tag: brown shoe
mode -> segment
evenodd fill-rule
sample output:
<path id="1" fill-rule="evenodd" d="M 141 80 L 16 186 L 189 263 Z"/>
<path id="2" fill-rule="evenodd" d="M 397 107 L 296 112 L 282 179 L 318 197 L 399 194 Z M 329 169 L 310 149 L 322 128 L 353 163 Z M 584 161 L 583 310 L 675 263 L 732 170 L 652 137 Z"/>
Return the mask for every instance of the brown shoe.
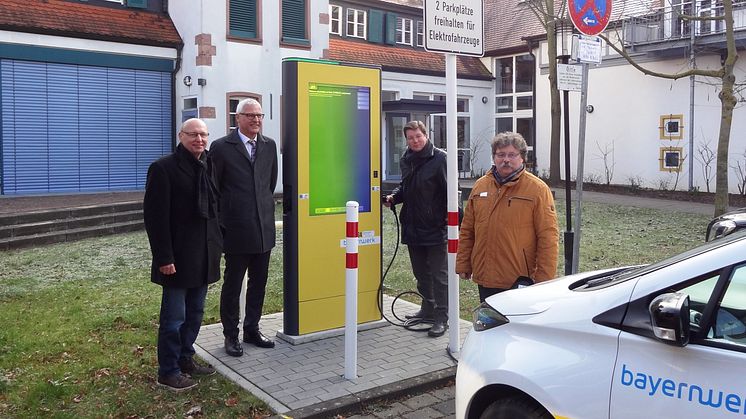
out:
<path id="1" fill-rule="evenodd" d="M 158 385 L 166 388 L 175 392 L 179 392 L 187 390 L 196 386 L 198 383 L 182 373 L 164 377 L 159 376 L 157 380 Z"/>
<path id="2" fill-rule="evenodd" d="M 196 376 L 209 376 L 215 374 L 216 370 L 212 366 L 208 365 L 202 365 L 196 362 L 192 359 L 185 361 L 179 362 L 179 366 L 182 373 L 188 374 L 193 377 Z"/>

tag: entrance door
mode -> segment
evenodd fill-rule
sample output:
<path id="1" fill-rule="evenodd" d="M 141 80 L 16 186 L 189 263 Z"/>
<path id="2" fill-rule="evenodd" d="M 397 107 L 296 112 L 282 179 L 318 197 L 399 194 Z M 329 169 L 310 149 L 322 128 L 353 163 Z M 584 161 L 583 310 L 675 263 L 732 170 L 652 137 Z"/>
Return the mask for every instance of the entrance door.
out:
<path id="1" fill-rule="evenodd" d="M 406 140 L 402 131 L 405 124 L 409 121 L 410 113 L 386 113 L 386 136 L 385 145 L 386 149 L 385 153 L 386 159 L 386 180 L 401 180 L 401 173 L 399 165 L 399 161 L 406 148 Z"/>

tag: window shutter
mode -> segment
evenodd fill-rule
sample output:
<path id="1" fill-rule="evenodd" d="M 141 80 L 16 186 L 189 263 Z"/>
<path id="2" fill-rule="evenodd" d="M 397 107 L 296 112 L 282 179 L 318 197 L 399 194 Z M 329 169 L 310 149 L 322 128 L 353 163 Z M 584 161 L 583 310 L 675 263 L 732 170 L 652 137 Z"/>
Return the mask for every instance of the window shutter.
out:
<path id="1" fill-rule="evenodd" d="M 386 36 L 385 41 L 387 44 L 394 45 L 396 42 L 397 17 L 396 13 L 386 13 Z"/>
<path id="2" fill-rule="evenodd" d="M 379 43 L 383 43 L 383 24 L 384 12 L 377 10 L 370 10 L 368 14 L 369 18 L 368 21 L 368 38 L 370 42 Z"/>
<path id="3" fill-rule="evenodd" d="M 128 7 L 133 8 L 147 8 L 147 0 L 127 0 L 126 4 L 127 4 Z"/>
<path id="4" fill-rule="evenodd" d="M 229 7 L 229 34 L 233 36 L 245 38 L 257 38 L 256 27 L 256 0 L 230 0 Z"/>
<path id="5" fill-rule="evenodd" d="M 309 44 L 306 33 L 306 0 L 282 0 L 282 42 L 301 44 Z"/>

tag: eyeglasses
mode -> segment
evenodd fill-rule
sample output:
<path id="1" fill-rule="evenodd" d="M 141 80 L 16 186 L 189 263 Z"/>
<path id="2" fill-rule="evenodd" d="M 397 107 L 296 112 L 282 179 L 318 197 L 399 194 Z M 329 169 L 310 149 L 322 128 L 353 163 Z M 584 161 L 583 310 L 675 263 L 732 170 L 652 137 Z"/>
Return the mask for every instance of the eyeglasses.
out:
<path id="1" fill-rule="evenodd" d="M 520 156 L 520 153 L 496 153 L 495 156 L 496 158 L 501 159 L 506 159 L 512 160 Z"/>
<path id="2" fill-rule="evenodd" d="M 199 136 L 203 138 L 207 138 L 209 137 L 209 133 L 198 132 L 194 132 L 180 131 L 183 133 L 192 138 L 196 138 Z"/>
<path id="3" fill-rule="evenodd" d="M 261 113 L 238 113 L 238 114 L 248 118 L 250 119 L 254 119 L 255 118 L 261 120 L 264 118 L 265 114 Z"/>

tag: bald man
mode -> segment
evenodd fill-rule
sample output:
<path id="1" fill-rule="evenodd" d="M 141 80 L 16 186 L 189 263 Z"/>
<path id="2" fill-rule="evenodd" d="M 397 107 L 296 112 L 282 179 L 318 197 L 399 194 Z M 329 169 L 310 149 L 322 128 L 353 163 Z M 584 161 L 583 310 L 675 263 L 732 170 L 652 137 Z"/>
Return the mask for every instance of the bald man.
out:
<path id="1" fill-rule="evenodd" d="M 174 391 L 182 391 L 197 386 L 192 376 L 215 374 L 213 367 L 198 364 L 193 359 L 195 352 L 193 345 L 197 337 L 202 321 L 208 284 L 220 280 L 220 259 L 222 251 L 222 237 L 218 222 L 217 197 L 207 164 L 207 144 L 209 135 L 205 123 L 195 118 L 184 122 L 178 134 L 179 143 L 174 152 L 152 163 L 148 171 L 144 203 L 144 220 L 152 255 L 151 281 L 162 286 L 162 295 L 157 347 L 159 365 L 157 384 Z"/>

